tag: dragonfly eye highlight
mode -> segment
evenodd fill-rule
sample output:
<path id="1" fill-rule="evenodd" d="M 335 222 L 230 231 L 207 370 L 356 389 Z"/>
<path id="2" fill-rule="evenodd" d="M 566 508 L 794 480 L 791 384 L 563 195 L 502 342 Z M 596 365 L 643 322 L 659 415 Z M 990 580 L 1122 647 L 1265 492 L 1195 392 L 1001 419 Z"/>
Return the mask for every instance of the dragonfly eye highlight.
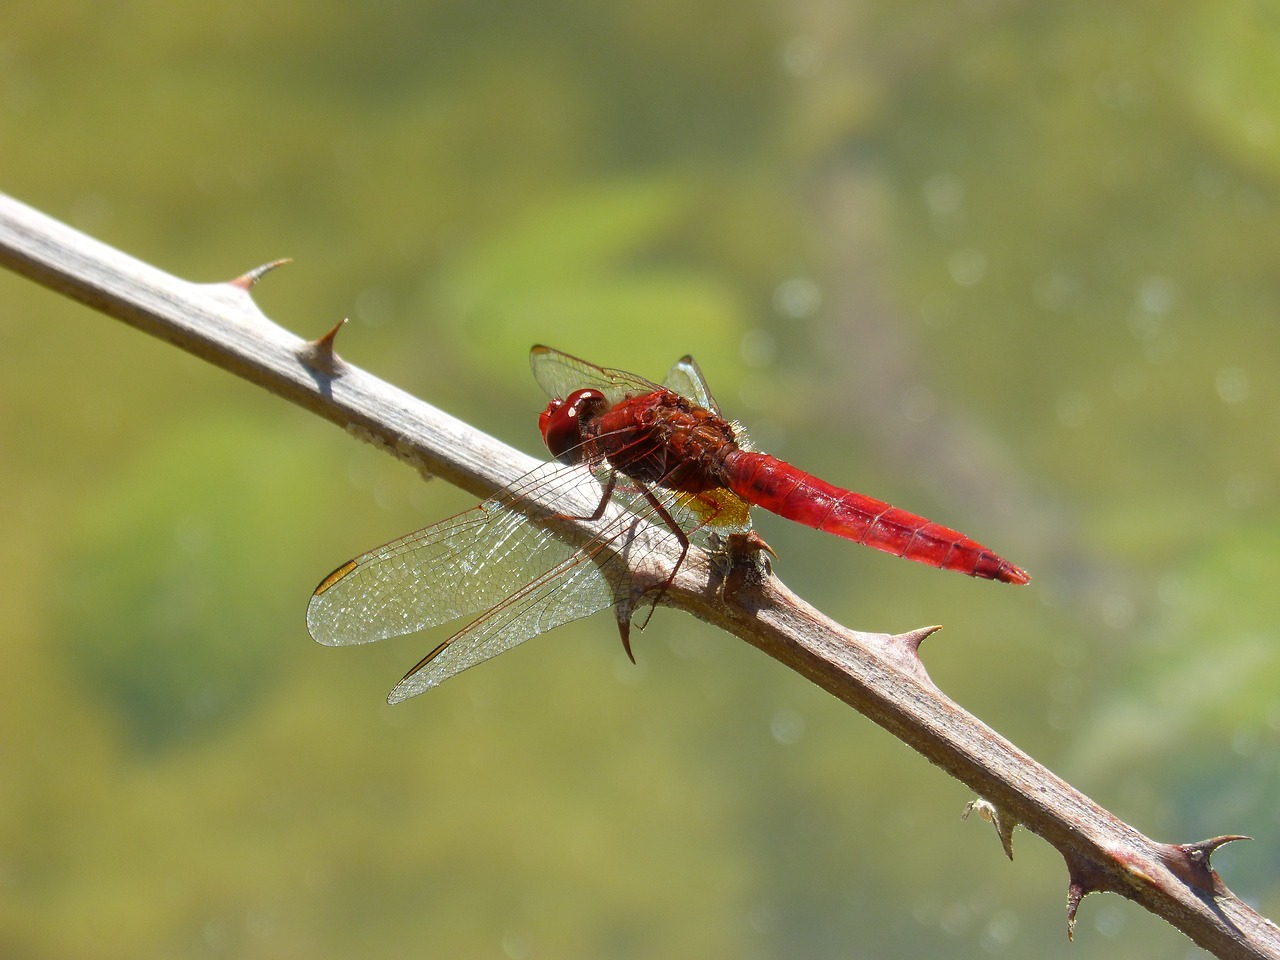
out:
<path id="1" fill-rule="evenodd" d="M 570 394 L 565 400 L 553 399 L 539 417 L 540 427 L 546 446 L 555 458 L 563 459 L 583 443 L 582 423 L 584 418 L 605 404 L 605 397 L 599 390 L 583 389 Z"/>

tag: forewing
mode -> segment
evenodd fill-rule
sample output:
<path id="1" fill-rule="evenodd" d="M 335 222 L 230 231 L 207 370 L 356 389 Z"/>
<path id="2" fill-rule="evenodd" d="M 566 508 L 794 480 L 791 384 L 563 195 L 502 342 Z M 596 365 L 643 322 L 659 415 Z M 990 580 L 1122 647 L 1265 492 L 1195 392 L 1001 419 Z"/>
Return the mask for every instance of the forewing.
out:
<path id="1" fill-rule="evenodd" d="M 626 396 L 658 390 L 658 385 L 640 376 L 614 368 L 604 368 L 546 346 L 538 345 L 531 350 L 531 366 L 536 380 L 549 396 L 562 399 L 577 390 L 589 387 L 601 390 L 611 402 L 617 402 Z M 671 367 L 662 385 L 719 415 L 719 409 L 699 365 L 691 356 L 686 355 Z"/>
<path id="2" fill-rule="evenodd" d="M 530 364 L 536 381 L 549 397 L 563 399 L 579 389 L 592 388 L 600 390 L 611 403 L 616 403 L 627 397 L 647 393 L 659 389 L 658 385 L 640 376 L 616 369 L 601 367 L 546 346 L 536 345 L 531 349 Z"/>

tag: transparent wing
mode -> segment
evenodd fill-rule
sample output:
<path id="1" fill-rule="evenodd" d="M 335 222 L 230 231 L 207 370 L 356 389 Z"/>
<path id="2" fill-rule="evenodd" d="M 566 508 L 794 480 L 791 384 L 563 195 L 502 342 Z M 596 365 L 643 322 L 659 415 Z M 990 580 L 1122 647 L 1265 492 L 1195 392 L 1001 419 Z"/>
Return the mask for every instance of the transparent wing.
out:
<path id="1" fill-rule="evenodd" d="M 531 349 L 530 360 L 534 378 L 549 397 L 564 399 L 578 389 L 593 388 L 600 390 L 611 403 L 616 403 L 627 397 L 651 392 L 660 389 L 658 384 L 622 370 L 601 367 L 546 346 L 536 345 Z"/>
<path id="2" fill-rule="evenodd" d="M 564 399 L 576 390 L 591 387 L 599 390 L 614 404 L 626 397 L 658 390 L 658 385 L 642 377 L 618 369 L 601 367 L 546 346 L 538 345 L 532 348 L 530 359 L 534 377 L 549 397 Z M 719 413 L 719 409 L 711 393 L 701 369 L 691 356 L 686 355 L 673 365 L 663 382 L 664 386 L 714 412 Z"/>
<path id="3" fill-rule="evenodd" d="M 685 397 L 694 401 L 704 408 L 719 415 L 719 407 L 710 392 L 709 387 L 699 366 L 691 356 L 685 354 L 669 371 L 663 382 L 664 386 Z"/>
<path id="4" fill-rule="evenodd" d="M 360 555 L 332 572 L 316 589 L 307 610 L 308 627 L 314 639 L 326 645 L 349 645 L 371 642 L 432 627 L 492 607 L 509 596 L 512 589 L 551 570 L 573 554 L 575 549 L 510 506 L 534 487 L 553 498 L 553 510 L 576 515 L 589 515 L 600 500 L 601 488 L 588 471 L 547 462 L 529 473 L 507 492 L 476 507 Z"/>
<path id="5" fill-rule="evenodd" d="M 614 605 L 621 589 L 614 581 L 627 579 L 626 567 L 615 552 L 600 550 L 602 541 L 595 541 L 595 549 L 586 553 L 572 551 L 557 564 L 528 583 L 444 642 L 409 672 L 391 692 L 387 702 L 396 703 L 424 692 L 460 672 L 558 626 L 584 617 Z M 634 525 L 633 517 L 623 522 Z"/>
<path id="6" fill-rule="evenodd" d="M 640 525 L 636 514 L 613 506 L 598 537 L 584 547 L 573 546 L 511 507 L 535 487 L 550 500 L 551 512 L 572 516 L 591 515 L 604 491 L 585 467 L 568 467 L 552 462 L 537 468 L 499 497 L 352 559 L 324 579 L 315 591 L 307 609 L 308 628 L 316 641 L 329 645 L 361 644 L 410 633 L 482 611 L 482 615 L 440 645 L 405 677 L 388 698 L 393 703 L 422 692 L 459 672 L 553 628 L 607 608 L 631 592 L 631 571 L 640 553 L 669 542 L 673 534 L 666 528 Z"/>
<path id="7" fill-rule="evenodd" d="M 664 380 L 664 386 L 696 402 L 704 408 L 716 414 L 721 415 L 719 407 L 711 393 L 701 368 L 691 356 L 685 355 L 671 369 Z M 752 450 L 753 446 L 744 427 L 736 421 L 729 421 L 739 447 L 746 450 Z"/>

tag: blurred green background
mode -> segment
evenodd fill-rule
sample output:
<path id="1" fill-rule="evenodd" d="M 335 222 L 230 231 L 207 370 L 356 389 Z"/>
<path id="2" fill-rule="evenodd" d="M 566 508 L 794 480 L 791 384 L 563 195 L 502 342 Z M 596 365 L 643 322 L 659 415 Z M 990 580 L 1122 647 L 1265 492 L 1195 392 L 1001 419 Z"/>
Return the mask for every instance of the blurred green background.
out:
<path id="1" fill-rule="evenodd" d="M 1032 586 L 1016 590 L 907 564 L 767 517 L 759 521 L 789 585 L 847 625 L 877 631 L 946 624 L 924 649 L 928 669 L 947 693 L 1118 815 L 1163 841 L 1250 833 L 1214 858 L 1230 887 L 1270 915 L 1280 914 L 1280 722 L 1278 626 L 1280 361 L 1280 2 L 768 2 L 90 4 L 51 2 L 7 9 L 0 44 L 0 189 L 178 276 L 215 282 L 282 255 L 296 260 L 258 286 L 257 300 L 279 323 L 310 337 L 350 314 L 339 345 L 346 358 L 532 453 L 541 398 L 525 359 L 533 341 L 654 377 L 689 351 L 760 445 L 826 477 L 961 528 L 1033 572 Z M 357 649 L 321 649 L 305 634 L 304 607 L 314 582 L 350 555 L 468 506 L 470 501 L 268 394 L 13 275 L 0 275 L 0 458 L 4 562 L 0 585 L 0 956 L 20 958 L 284 957 L 1164 957 L 1198 954 L 1179 934 L 1118 896 L 1089 897 L 1072 946 L 1064 935 L 1065 867 L 1048 845 L 1020 830 L 1010 865 L 989 825 L 959 819 L 971 794 L 875 726 L 746 645 L 672 611 L 658 611 L 627 665 L 608 614 L 553 633 L 393 710 L 383 695 L 445 632 Z"/>

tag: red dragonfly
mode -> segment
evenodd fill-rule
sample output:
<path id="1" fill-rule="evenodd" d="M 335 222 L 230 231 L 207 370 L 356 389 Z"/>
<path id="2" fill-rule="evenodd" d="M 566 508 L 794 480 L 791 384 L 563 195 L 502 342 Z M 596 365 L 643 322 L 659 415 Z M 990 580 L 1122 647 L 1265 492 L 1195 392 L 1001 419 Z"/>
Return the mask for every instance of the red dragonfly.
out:
<path id="1" fill-rule="evenodd" d="M 743 429 L 722 417 L 696 362 L 687 356 L 674 365 L 661 385 L 623 371 L 599 367 L 542 345 L 530 352 L 534 378 L 552 399 L 539 418 L 544 441 L 556 460 L 534 469 L 510 488 L 478 506 L 348 561 L 319 583 L 308 606 L 308 627 L 315 640 L 328 645 L 358 644 L 410 633 L 479 612 L 480 616 L 437 647 L 405 676 L 387 698 L 393 703 L 421 693 L 457 673 L 552 628 L 613 606 L 628 656 L 630 617 L 638 594 L 653 590 L 654 605 L 672 582 L 692 540 L 750 531 L 750 506 L 755 505 L 808 526 L 935 567 L 1014 584 L 1028 583 L 1027 573 L 960 533 L 865 495 L 838 488 L 769 455 L 750 450 Z M 596 538 L 577 547 L 522 512 L 521 505 L 533 490 L 552 502 L 555 516 L 600 520 Z M 673 541 L 680 546 L 680 559 L 662 584 L 636 587 L 629 574 L 638 557 Z"/>

